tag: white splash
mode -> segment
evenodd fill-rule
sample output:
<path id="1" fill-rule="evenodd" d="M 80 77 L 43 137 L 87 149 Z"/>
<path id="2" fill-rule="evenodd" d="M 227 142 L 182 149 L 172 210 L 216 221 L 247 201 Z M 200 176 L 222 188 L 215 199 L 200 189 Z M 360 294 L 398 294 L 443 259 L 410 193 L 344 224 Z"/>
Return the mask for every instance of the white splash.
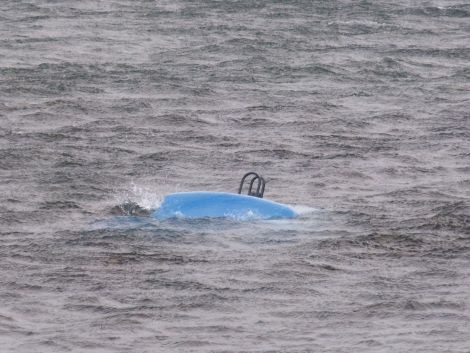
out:
<path id="1" fill-rule="evenodd" d="M 312 214 L 318 211 L 320 210 L 317 208 L 312 207 L 304 205 L 288 205 L 300 216 L 302 216 Z"/>
<path id="2" fill-rule="evenodd" d="M 116 195 L 117 201 L 118 203 L 131 202 L 135 202 L 140 206 L 146 209 L 152 210 L 158 208 L 161 204 L 163 200 L 165 193 L 156 185 L 149 185 L 141 184 L 139 185 L 133 182 L 132 182 L 129 187 L 124 190 L 120 192 Z"/>

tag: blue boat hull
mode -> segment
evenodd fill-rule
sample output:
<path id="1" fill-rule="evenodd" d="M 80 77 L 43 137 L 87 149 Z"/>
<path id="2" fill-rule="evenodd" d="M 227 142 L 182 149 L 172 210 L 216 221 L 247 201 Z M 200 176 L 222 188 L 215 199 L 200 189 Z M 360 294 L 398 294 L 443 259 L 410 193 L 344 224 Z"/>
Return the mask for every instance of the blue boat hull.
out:
<path id="1" fill-rule="evenodd" d="M 170 194 L 165 197 L 162 204 L 152 215 L 157 219 L 162 220 L 172 218 L 186 218 L 190 219 L 205 218 L 230 218 L 239 220 L 293 218 L 297 216 L 296 212 L 288 206 L 264 199 L 251 196 L 230 193 L 218 192 L 184 192 Z"/>

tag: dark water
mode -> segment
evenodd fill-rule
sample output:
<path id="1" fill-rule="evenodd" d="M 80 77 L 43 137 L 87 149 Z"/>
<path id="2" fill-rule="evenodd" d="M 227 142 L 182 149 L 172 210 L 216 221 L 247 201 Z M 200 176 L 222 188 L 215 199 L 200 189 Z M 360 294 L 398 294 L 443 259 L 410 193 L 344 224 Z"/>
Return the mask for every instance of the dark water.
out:
<path id="1" fill-rule="evenodd" d="M 470 3 L 462 1 L 131 1 L 2 0 L 0 10 L 0 352 L 470 352 Z M 189 190 L 235 191 L 240 177 L 248 170 L 260 171 L 268 180 L 266 198 L 294 205 L 303 215 L 295 221 L 247 222 L 228 221 L 158 222 L 133 211 L 154 208 L 167 192 Z"/>

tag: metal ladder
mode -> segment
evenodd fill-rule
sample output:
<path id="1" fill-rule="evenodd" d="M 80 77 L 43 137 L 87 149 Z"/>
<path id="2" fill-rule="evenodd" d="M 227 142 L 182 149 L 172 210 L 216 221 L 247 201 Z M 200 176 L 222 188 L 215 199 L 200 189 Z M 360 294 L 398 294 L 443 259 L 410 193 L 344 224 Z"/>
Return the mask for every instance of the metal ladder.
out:
<path id="1" fill-rule="evenodd" d="M 248 192 L 247 195 L 256 197 L 261 198 L 263 198 L 265 187 L 265 183 L 266 183 L 263 177 L 258 174 L 254 172 L 249 172 L 244 175 L 240 183 L 238 194 L 242 193 L 245 181 L 249 182 Z M 256 191 L 253 191 L 253 187 L 256 180 L 257 184 Z M 246 179 L 251 176 L 251 179 Z"/>

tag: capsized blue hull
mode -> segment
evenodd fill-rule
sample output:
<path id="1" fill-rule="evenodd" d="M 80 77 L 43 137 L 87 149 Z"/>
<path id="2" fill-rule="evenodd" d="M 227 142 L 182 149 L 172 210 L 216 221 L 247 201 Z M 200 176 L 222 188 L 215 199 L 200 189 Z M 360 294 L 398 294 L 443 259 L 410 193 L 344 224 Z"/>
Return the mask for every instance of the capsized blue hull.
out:
<path id="1" fill-rule="evenodd" d="M 258 219 L 269 219 L 292 218 L 296 217 L 297 213 L 291 208 L 285 205 L 257 197 L 223 192 L 183 192 L 166 195 L 162 204 L 152 215 L 157 219 L 162 220 L 172 218 L 187 218 L 191 219 L 204 218 L 230 218 L 239 220 Z"/>

